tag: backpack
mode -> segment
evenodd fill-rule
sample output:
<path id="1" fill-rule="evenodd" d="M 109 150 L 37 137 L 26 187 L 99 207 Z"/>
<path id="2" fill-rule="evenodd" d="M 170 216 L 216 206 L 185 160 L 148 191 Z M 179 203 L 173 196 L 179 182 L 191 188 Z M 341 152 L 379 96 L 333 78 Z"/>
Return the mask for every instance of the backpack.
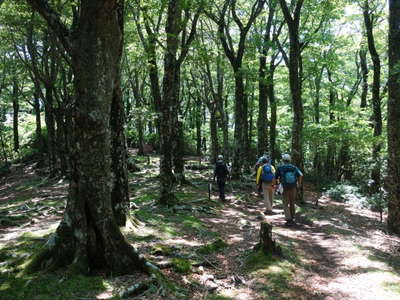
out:
<path id="1" fill-rule="evenodd" d="M 272 182 L 272 181 L 274 178 L 274 172 L 273 174 L 271 165 L 267 164 L 266 164 L 262 167 L 262 171 L 261 180 L 264 182 Z"/>
<path id="2" fill-rule="evenodd" d="M 284 171 L 283 178 L 282 177 L 283 184 L 287 185 L 291 185 L 296 184 L 297 179 L 296 172 L 296 168 L 292 167 Z"/>
<path id="3" fill-rule="evenodd" d="M 223 162 L 221 161 L 217 161 L 216 166 L 216 171 L 215 171 L 217 179 L 218 178 L 223 178 L 227 177 L 228 173 L 227 165 Z"/>

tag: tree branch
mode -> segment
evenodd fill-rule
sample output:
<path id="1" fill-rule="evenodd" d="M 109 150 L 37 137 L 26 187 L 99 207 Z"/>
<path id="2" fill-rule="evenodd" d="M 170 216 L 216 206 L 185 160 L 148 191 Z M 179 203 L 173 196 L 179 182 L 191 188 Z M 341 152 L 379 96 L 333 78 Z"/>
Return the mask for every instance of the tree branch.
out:
<path id="1" fill-rule="evenodd" d="M 43 0 L 27 0 L 31 7 L 39 13 L 44 18 L 59 40 L 69 54 L 72 52 L 71 45 L 69 39 L 70 32 L 67 28 L 61 21 L 58 13 L 54 10 L 48 5 L 47 1 Z"/>

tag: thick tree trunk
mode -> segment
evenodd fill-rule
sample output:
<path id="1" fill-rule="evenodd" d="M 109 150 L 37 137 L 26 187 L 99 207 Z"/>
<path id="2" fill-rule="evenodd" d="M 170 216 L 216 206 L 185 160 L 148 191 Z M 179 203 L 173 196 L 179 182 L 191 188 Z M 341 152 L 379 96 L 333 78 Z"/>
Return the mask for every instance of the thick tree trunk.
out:
<path id="1" fill-rule="evenodd" d="M 213 164 L 217 159 L 217 155 L 219 154 L 219 147 L 217 122 L 215 114 L 215 111 L 211 111 L 210 114 L 210 126 L 211 146 L 211 156 Z"/>
<path id="2" fill-rule="evenodd" d="M 360 58 L 360 62 L 362 77 L 362 91 L 361 98 L 360 107 L 363 108 L 367 107 L 368 84 L 368 71 L 367 58 L 366 53 L 367 53 L 366 49 L 362 48 L 359 53 Z"/>
<path id="3" fill-rule="evenodd" d="M 389 68 L 388 91 L 389 95 L 388 100 L 388 121 L 387 125 L 388 129 L 388 176 L 387 180 L 388 200 L 388 229 L 394 233 L 400 234 L 400 190 L 399 186 L 400 170 L 400 82 L 400 50 L 400 0 L 391 0 L 389 3 Z"/>
<path id="4" fill-rule="evenodd" d="M 34 100 L 35 122 L 35 130 L 36 138 L 35 142 L 36 146 L 38 149 L 42 149 L 43 143 L 42 131 L 41 124 L 41 119 L 40 100 L 39 92 L 35 91 L 34 96 Z"/>
<path id="5" fill-rule="evenodd" d="M 72 270 L 83 274 L 98 267 L 114 274 L 128 273 L 137 268 L 148 270 L 144 261 L 127 242 L 119 229 L 113 213 L 111 196 L 114 185 L 111 170 L 113 161 L 111 147 L 111 132 L 110 117 L 113 100 L 117 98 L 115 88 L 119 86 L 120 47 L 122 36 L 120 23 L 122 16 L 122 1 L 82 0 L 74 33 L 74 38 L 68 46 L 74 72 L 74 85 L 76 98 L 73 109 L 73 146 L 71 158 L 71 175 L 67 205 L 63 219 L 55 233 L 37 257 L 32 262 L 29 269 L 33 270 L 43 265 L 63 266 L 70 265 Z M 60 29 L 54 23 L 54 14 L 49 13 L 47 5 L 37 0 L 29 0 L 30 4 L 48 20 L 49 25 L 53 25 L 55 30 Z M 66 35 L 59 34 L 58 38 L 63 39 Z"/>
<path id="6" fill-rule="evenodd" d="M 17 78 L 14 78 L 13 81 L 12 99 L 13 103 L 13 144 L 14 152 L 18 152 L 20 147 L 19 142 L 19 133 L 18 129 L 19 121 L 18 123 L 19 113 L 19 102 L 18 98 L 19 90 Z"/>
<path id="7" fill-rule="evenodd" d="M 245 115 L 245 107 L 244 103 L 246 100 L 244 92 L 244 86 L 243 75 L 239 67 L 235 72 L 235 107 L 234 105 L 235 117 L 234 142 L 233 143 L 234 149 L 234 153 L 232 169 L 232 178 L 239 178 L 242 172 L 242 168 L 244 164 L 245 158 L 245 148 L 247 143 L 246 138 L 245 130 L 247 130 L 247 127 L 245 123 L 247 123 L 247 115 Z"/>
<path id="8" fill-rule="evenodd" d="M 112 138 L 111 143 L 112 169 L 111 174 L 113 181 L 111 196 L 112 202 L 112 208 L 117 225 L 122 226 L 126 225 L 126 218 L 129 211 L 129 192 L 127 166 L 127 148 L 125 131 L 124 127 L 125 121 L 125 114 L 121 89 L 120 72 L 119 63 L 116 67 L 116 71 L 114 85 L 111 109 L 111 117 L 110 121 Z M 122 55 L 122 38 L 120 43 L 120 52 L 118 53 L 119 57 L 115 57 L 115 61 L 119 62 Z M 121 32 L 123 32 L 123 25 L 120 23 Z M 118 19 L 122 22 L 122 16 Z"/>
<path id="9" fill-rule="evenodd" d="M 304 114 L 302 98 L 301 71 L 302 71 L 301 58 L 301 52 L 299 38 L 300 13 L 303 4 L 303 0 L 298 0 L 295 2 L 293 17 L 290 11 L 285 0 L 279 0 L 280 5 L 289 29 L 289 37 L 290 41 L 289 54 L 289 79 L 292 102 L 293 113 L 292 138 L 291 147 L 292 145 L 292 159 L 294 164 L 301 169 L 303 169 L 303 134 Z M 303 203 L 303 188 L 302 186 L 298 189 L 297 198 L 298 203 Z"/>
<path id="10" fill-rule="evenodd" d="M 174 133 L 177 133 L 175 129 L 179 107 L 177 106 L 179 93 L 179 66 L 177 60 L 177 53 L 179 45 L 179 24 L 181 17 L 181 12 L 180 1 L 174 1 L 170 0 L 168 4 L 168 13 L 166 26 L 167 40 L 167 45 L 164 60 L 163 96 L 161 107 L 161 120 L 160 124 L 161 146 L 161 159 L 160 170 L 161 190 L 160 203 L 164 205 L 170 205 L 175 199 L 173 192 L 173 187 L 175 180 L 172 170 L 172 163 L 174 146 L 175 140 Z"/>
<path id="11" fill-rule="evenodd" d="M 381 183 L 381 159 L 380 154 L 382 146 L 380 139 L 382 132 L 382 118 L 381 107 L 380 86 L 381 66 L 379 54 L 376 49 L 373 31 L 373 27 L 372 14 L 369 8 L 368 1 L 365 1 L 364 8 L 364 19 L 367 35 L 369 53 L 370 53 L 373 64 L 373 77 L 372 96 L 373 118 L 374 137 L 376 138 L 373 143 L 373 162 L 374 162 L 371 174 L 371 178 L 373 181 L 372 192 L 377 193 L 379 192 Z"/>
<path id="12" fill-rule="evenodd" d="M 184 175 L 184 141 L 183 122 L 177 118 L 176 118 L 175 122 L 174 133 L 174 137 L 175 139 L 173 145 L 174 145 L 173 149 L 173 153 L 174 171 L 176 178 L 180 183 L 187 183 L 187 182 Z"/>

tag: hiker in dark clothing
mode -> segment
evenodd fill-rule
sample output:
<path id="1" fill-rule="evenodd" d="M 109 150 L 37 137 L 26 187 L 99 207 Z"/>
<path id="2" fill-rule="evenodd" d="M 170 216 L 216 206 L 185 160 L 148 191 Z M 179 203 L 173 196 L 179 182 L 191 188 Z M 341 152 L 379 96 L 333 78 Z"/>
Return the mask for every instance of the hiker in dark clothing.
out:
<path id="1" fill-rule="evenodd" d="M 215 167 L 213 180 L 215 181 L 215 178 L 217 178 L 217 182 L 219 190 L 219 199 L 224 202 L 225 200 L 225 184 L 229 174 L 229 171 L 227 165 L 224 161 L 222 155 L 218 155 L 218 159 Z"/>
<path id="2" fill-rule="evenodd" d="M 290 164 L 291 158 L 289 154 L 282 155 L 283 165 L 279 166 L 275 175 L 277 181 L 283 184 L 283 200 L 284 212 L 286 221 L 285 225 L 292 226 L 290 225 L 295 225 L 294 217 L 295 215 L 295 204 L 297 193 L 297 186 L 302 184 L 302 179 L 303 175 L 301 171 L 294 165 Z"/>

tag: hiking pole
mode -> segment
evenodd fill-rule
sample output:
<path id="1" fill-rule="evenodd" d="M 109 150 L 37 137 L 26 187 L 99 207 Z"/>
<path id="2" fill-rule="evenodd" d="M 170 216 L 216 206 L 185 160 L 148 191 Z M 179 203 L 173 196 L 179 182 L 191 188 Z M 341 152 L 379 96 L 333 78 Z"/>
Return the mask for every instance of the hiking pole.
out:
<path id="1" fill-rule="evenodd" d="M 208 199 L 211 200 L 212 186 L 212 182 L 210 178 L 208 185 Z"/>
<path id="2" fill-rule="evenodd" d="M 232 195 L 234 192 L 232 183 L 232 179 L 230 175 L 229 178 L 229 183 L 231 190 Z"/>

